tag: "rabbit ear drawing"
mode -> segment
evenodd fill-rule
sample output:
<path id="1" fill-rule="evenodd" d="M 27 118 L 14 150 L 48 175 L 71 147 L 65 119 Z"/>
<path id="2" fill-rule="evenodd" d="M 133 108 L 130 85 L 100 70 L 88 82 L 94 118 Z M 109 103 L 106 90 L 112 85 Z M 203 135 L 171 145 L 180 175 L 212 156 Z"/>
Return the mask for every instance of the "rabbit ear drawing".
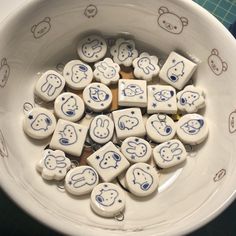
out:
<path id="1" fill-rule="evenodd" d="M 135 149 L 136 147 L 136 143 L 132 141 L 129 141 L 128 144 L 132 149 Z"/>
<path id="2" fill-rule="evenodd" d="M 131 154 L 135 154 L 135 149 L 131 148 L 127 148 L 126 151 L 127 153 Z"/>
<path id="3" fill-rule="evenodd" d="M 65 168 L 66 167 L 66 163 L 64 162 L 57 162 L 57 167 L 60 168 Z"/>
<path id="4" fill-rule="evenodd" d="M 103 127 L 103 122 L 101 118 L 98 118 L 96 122 L 96 126 L 99 127 Z"/>
<path id="5" fill-rule="evenodd" d="M 179 146 L 179 144 L 178 143 L 174 143 L 170 145 L 170 148 L 172 152 L 174 152 L 176 148 L 177 149 Z"/>
<path id="6" fill-rule="evenodd" d="M 104 120 L 103 125 L 103 127 L 108 128 L 109 126 L 109 121 L 108 120 Z"/>
<path id="7" fill-rule="evenodd" d="M 57 156 L 56 159 L 57 164 L 58 163 L 65 160 L 65 157 L 61 156 Z"/>
<path id="8" fill-rule="evenodd" d="M 172 151 L 173 156 L 180 155 L 183 151 L 179 148 Z"/>

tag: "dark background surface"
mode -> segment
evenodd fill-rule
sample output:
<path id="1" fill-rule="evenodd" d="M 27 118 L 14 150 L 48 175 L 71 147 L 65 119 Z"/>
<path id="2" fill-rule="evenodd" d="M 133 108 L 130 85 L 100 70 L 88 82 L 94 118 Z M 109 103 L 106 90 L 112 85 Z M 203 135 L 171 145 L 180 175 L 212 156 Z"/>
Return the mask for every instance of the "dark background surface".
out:
<path id="1" fill-rule="evenodd" d="M 41 236 L 60 236 L 61 234 L 55 232 L 40 223 L 36 221 L 17 206 L 6 196 L 4 192 L 0 190 L 0 235 L 7 236 L 15 235 L 34 236 L 40 235 Z M 222 236 L 220 235 L 229 236 L 236 236 L 236 201 L 219 216 L 214 220 L 205 226 L 189 235 L 196 236 L 205 236 L 203 235 L 212 236 Z M 194 0 L 198 3 L 203 6 L 212 13 L 227 27 L 232 24 L 235 19 L 236 11 L 236 4 L 231 0 Z"/>

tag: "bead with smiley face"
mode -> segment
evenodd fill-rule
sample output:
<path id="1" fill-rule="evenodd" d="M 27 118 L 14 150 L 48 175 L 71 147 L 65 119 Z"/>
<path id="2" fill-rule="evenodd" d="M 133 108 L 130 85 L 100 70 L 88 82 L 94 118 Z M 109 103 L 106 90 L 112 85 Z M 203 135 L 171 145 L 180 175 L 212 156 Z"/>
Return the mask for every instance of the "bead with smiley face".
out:
<path id="1" fill-rule="evenodd" d="M 114 217 L 118 215 L 124 211 L 125 205 L 125 195 L 122 189 L 118 186 L 112 183 L 101 183 L 94 188 L 91 194 L 90 204 L 93 211 L 97 214 L 104 217 Z"/>
<path id="2" fill-rule="evenodd" d="M 54 105 L 54 109 L 55 113 L 59 118 L 74 122 L 78 121 L 83 115 L 84 113 L 85 108 L 83 100 L 77 95 L 73 93 L 67 92 L 65 93 L 63 93 L 56 98 Z"/>

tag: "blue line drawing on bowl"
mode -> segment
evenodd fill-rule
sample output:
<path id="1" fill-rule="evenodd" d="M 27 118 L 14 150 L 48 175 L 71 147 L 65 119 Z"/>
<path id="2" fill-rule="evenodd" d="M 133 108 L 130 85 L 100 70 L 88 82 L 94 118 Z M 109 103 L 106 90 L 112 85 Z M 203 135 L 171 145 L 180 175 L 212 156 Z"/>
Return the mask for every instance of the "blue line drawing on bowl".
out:
<path id="1" fill-rule="evenodd" d="M 104 206 L 107 207 L 114 205 L 114 204 L 116 200 L 119 195 L 118 191 L 114 189 L 101 189 L 100 192 L 100 194 L 97 194 L 95 197 L 96 200 L 99 204 Z"/>
<path id="2" fill-rule="evenodd" d="M 219 56 L 219 52 L 216 48 L 212 49 L 210 56 L 208 58 L 208 64 L 212 72 L 217 76 L 221 75 L 224 72 L 228 70 L 228 66 L 227 62 L 226 62 Z"/>
<path id="3" fill-rule="evenodd" d="M 236 132 L 236 110 L 234 110 L 234 111 L 230 113 L 228 120 L 228 125 L 229 133 L 232 134 Z"/>
<path id="4" fill-rule="evenodd" d="M 179 61 L 181 62 L 178 62 L 172 66 L 167 70 L 167 76 L 170 81 L 174 82 L 174 83 L 178 81 L 180 77 L 182 77 L 184 74 L 185 65 L 183 61 Z M 171 62 L 175 63 L 176 62 L 175 59 Z"/>
<path id="5" fill-rule="evenodd" d="M 204 125 L 204 120 L 200 119 L 192 119 L 188 121 L 181 126 L 181 128 L 186 134 L 191 135 L 195 135 L 199 133 L 201 129 Z"/>
<path id="6" fill-rule="evenodd" d="M 98 118 L 96 121 L 96 125 L 93 130 L 93 134 L 98 138 L 100 139 L 104 139 L 108 137 L 110 135 L 110 131 L 109 129 L 110 123 L 108 119 L 106 119 Z"/>
<path id="7" fill-rule="evenodd" d="M 52 125 L 52 121 L 48 115 L 44 113 L 39 113 L 34 119 L 33 115 L 29 115 L 28 118 L 30 120 L 34 120 L 31 123 L 31 128 L 36 131 L 42 131 L 46 132 L 47 131 L 49 126 Z"/>
<path id="8" fill-rule="evenodd" d="M 167 145 L 163 146 L 159 151 L 160 157 L 162 158 L 163 162 L 170 162 L 176 158 L 176 159 L 180 160 L 181 158 L 181 156 L 180 156 L 183 152 L 183 150 L 179 147 L 179 143 L 175 142 L 171 143 L 167 143 Z"/>
<path id="9" fill-rule="evenodd" d="M 49 17 L 45 17 L 44 19 L 31 27 L 31 32 L 32 32 L 35 39 L 39 39 L 40 38 L 47 34 L 50 31 L 51 27 L 51 18 Z"/>
<path id="10" fill-rule="evenodd" d="M 62 131 L 59 131 L 59 135 L 62 137 L 59 139 L 59 143 L 64 146 L 67 146 L 72 145 L 78 141 L 78 136 L 76 130 L 73 125 L 66 125 Z"/>
<path id="11" fill-rule="evenodd" d="M 226 169 L 222 169 L 218 171 L 215 175 L 213 179 L 214 182 L 217 182 L 221 180 L 222 178 L 223 180 L 223 178 L 226 174 Z"/>
<path id="12" fill-rule="evenodd" d="M 159 135 L 163 136 L 167 136 L 171 134 L 173 129 L 172 128 L 171 126 L 167 124 L 166 119 L 166 115 L 157 115 L 157 120 L 152 121 L 151 124 L 155 130 L 156 130 Z"/>
<path id="13" fill-rule="evenodd" d="M 159 91 L 153 94 L 154 98 L 157 102 L 165 102 L 171 99 L 174 95 L 174 91 L 173 90 L 169 90 L 165 89 L 160 91 Z"/>
<path id="14" fill-rule="evenodd" d="M 135 141 L 130 141 L 126 144 L 128 144 L 128 146 L 126 150 L 127 153 L 130 154 L 131 154 L 131 158 L 133 159 L 137 158 L 141 158 L 145 156 L 147 153 L 147 145 L 141 141 L 140 143 L 139 139 L 135 139 Z"/>
<path id="15" fill-rule="evenodd" d="M 103 90 L 99 88 L 94 87 L 90 87 L 92 88 L 89 88 L 89 94 L 91 99 L 95 102 L 103 102 L 109 99 L 109 97 L 110 97 L 108 93 L 107 93 Z"/>
<path id="16" fill-rule="evenodd" d="M 2 58 L 0 66 L 0 87 L 3 88 L 6 86 L 10 73 L 10 67 L 8 63 L 6 58 Z"/>
<path id="17" fill-rule="evenodd" d="M 87 75 L 88 69 L 88 67 L 83 64 L 77 64 L 73 66 L 71 70 L 72 74 L 71 76 L 71 80 L 75 83 L 79 83 L 83 80 L 86 80 L 88 77 L 88 73 Z"/>
<path id="18" fill-rule="evenodd" d="M 103 169 L 113 168 L 115 169 L 117 168 L 119 163 L 121 160 L 121 156 L 117 153 L 113 151 L 107 151 L 103 156 L 100 162 L 99 163 L 100 168 Z"/>
<path id="19" fill-rule="evenodd" d="M 164 6 L 161 6 L 158 10 L 159 15 L 157 21 L 158 25 L 163 29 L 168 32 L 176 35 L 181 34 L 184 28 L 185 27 L 187 26 L 189 22 L 187 18 L 182 16 L 178 16 L 176 13 L 172 12 L 170 12 L 168 8 Z"/>
<path id="20" fill-rule="evenodd" d="M 135 84 L 130 84 L 122 90 L 122 94 L 127 97 L 133 97 L 144 93 L 144 92 L 139 85 Z"/>
<path id="21" fill-rule="evenodd" d="M 91 4 L 87 6 L 84 11 L 84 15 L 88 18 L 93 18 L 97 15 L 98 11 L 98 10 L 96 6 L 92 4 Z"/>
<path id="22" fill-rule="evenodd" d="M 139 120 L 135 117 L 130 116 L 126 115 L 123 115 L 119 117 L 118 122 L 118 127 L 122 130 L 126 130 L 124 129 L 131 130 L 139 124 Z"/>
<path id="23" fill-rule="evenodd" d="M 76 99 L 75 100 L 74 96 L 70 96 L 70 97 L 66 99 L 63 97 L 62 100 L 65 100 L 64 102 L 63 103 L 61 106 L 61 110 L 63 113 L 64 114 L 69 117 L 72 117 L 76 115 L 76 111 L 78 110 L 78 105 Z"/>
<path id="24" fill-rule="evenodd" d="M 86 168 L 82 171 L 83 172 L 77 173 L 71 176 L 71 180 L 69 182 L 70 185 L 73 185 L 74 188 L 80 188 L 84 186 L 88 185 L 90 186 L 95 184 L 98 178 L 98 177 L 94 170 L 90 168 Z"/>
<path id="25" fill-rule="evenodd" d="M 141 190 L 146 191 L 151 187 L 153 183 L 153 179 L 152 175 L 145 171 L 141 168 L 134 168 L 133 171 L 133 178 L 134 176 L 133 182 L 134 184 L 138 184 L 139 185 Z"/>
<path id="26" fill-rule="evenodd" d="M 41 90 L 42 92 L 47 94 L 50 97 L 54 95 L 56 91 L 56 90 L 60 88 L 62 84 L 62 82 L 61 78 L 60 78 L 56 75 L 52 74 L 48 74 L 43 85 L 41 86 Z"/>
<path id="27" fill-rule="evenodd" d="M 138 67 L 141 69 L 142 69 L 143 72 L 148 75 L 149 74 L 153 71 L 155 70 L 155 66 L 151 63 L 151 59 L 147 57 L 143 57 L 139 59 L 137 63 Z"/>
<path id="28" fill-rule="evenodd" d="M 3 135 L 2 131 L 0 129 L 0 154 L 4 159 L 4 157 L 8 157 L 8 151 L 4 136 Z"/>

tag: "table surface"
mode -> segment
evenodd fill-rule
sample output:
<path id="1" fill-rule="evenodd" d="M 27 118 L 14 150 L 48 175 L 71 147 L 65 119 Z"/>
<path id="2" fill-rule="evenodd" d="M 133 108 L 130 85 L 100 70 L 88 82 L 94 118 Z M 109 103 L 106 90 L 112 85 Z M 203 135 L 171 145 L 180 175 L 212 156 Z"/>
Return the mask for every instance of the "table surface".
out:
<path id="1" fill-rule="evenodd" d="M 42 235 L 59 236 L 60 234 L 46 227 L 40 223 L 36 221 L 30 216 L 12 202 L 4 192 L 0 190 L 0 231 L 1 235 L 22 235 L 26 236 L 31 235 Z M 235 222 L 236 214 L 236 202 L 235 202 L 219 216 L 214 220 L 205 226 L 194 232 L 190 234 L 193 236 L 207 235 L 222 236 L 220 235 L 228 236 L 232 236 L 236 234 L 236 226 Z M 228 28 L 236 19 L 236 0 L 194 0 L 201 5 L 209 11 L 214 15 Z M 1 7 L 0 8 L 0 21 L 6 17 L 9 13 L 11 11 L 23 2 L 25 0 L 0 0 Z"/>

